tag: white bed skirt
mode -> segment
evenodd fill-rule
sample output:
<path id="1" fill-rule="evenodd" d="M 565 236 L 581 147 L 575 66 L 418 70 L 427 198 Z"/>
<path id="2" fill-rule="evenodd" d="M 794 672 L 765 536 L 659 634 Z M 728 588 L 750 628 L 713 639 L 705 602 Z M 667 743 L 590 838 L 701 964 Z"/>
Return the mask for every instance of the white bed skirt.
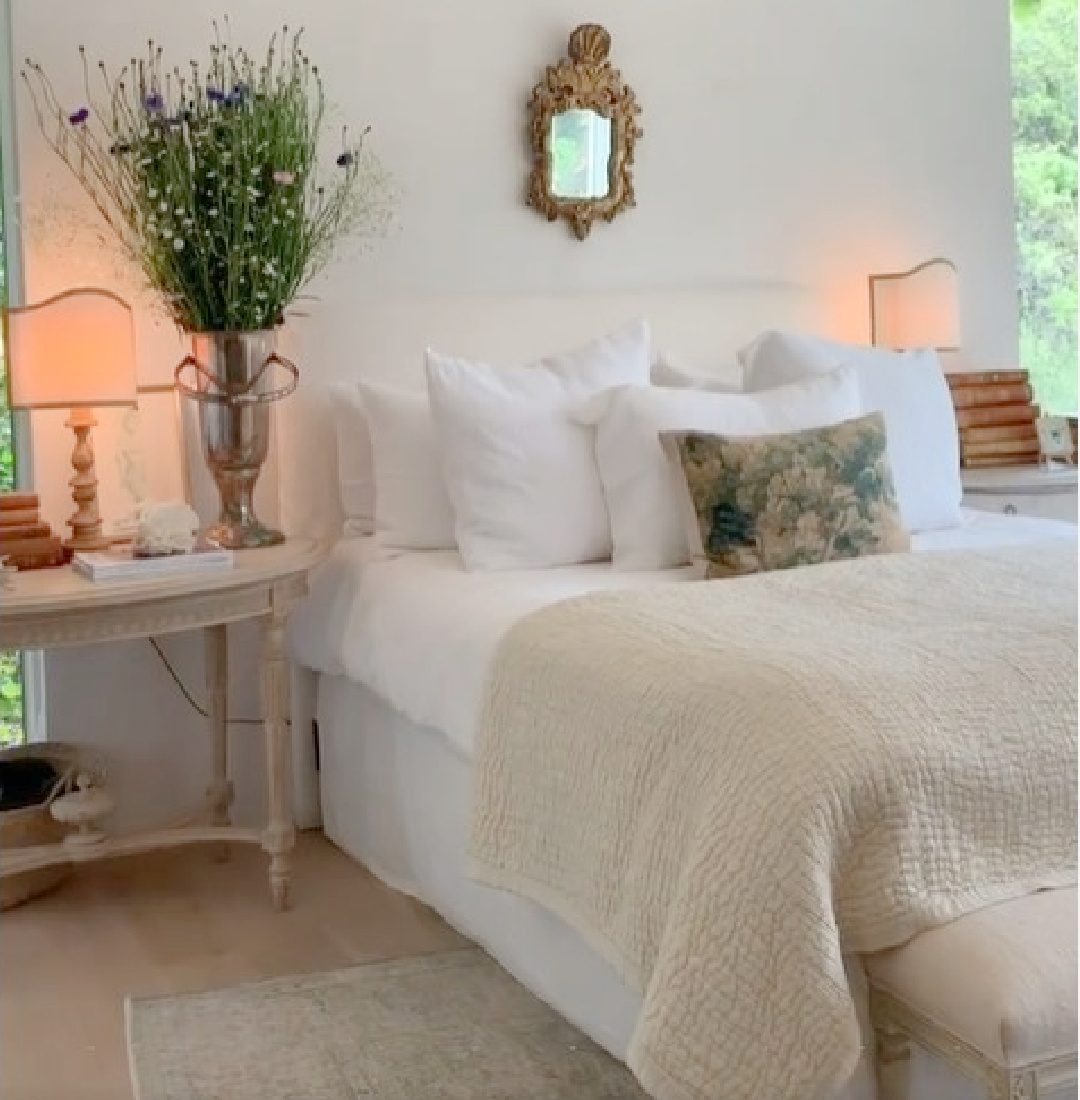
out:
<path id="1" fill-rule="evenodd" d="M 320 778 L 324 830 L 328 837 L 387 884 L 428 904 L 458 930 L 481 945 L 515 977 L 618 1058 L 624 1055 L 641 999 L 618 981 L 607 964 L 587 948 L 581 936 L 542 908 L 522 898 L 470 882 L 464 874 L 471 767 L 441 733 L 414 724 L 365 687 L 345 678 L 322 676 L 318 694 Z"/>
<path id="2" fill-rule="evenodd" d="M 574 930 L 531 901 L 470 882 L 464 874 L 470 792 L 470 764 L 440 732 L 413 723 L 366 687 L 346 678 L 320 675 L 317 704 L 320 752 L 320 782 L 324 831 L 331 840 L 387 884 L 428 904 L 456 929 L 479 944 L 523 984 L 622 1061 L 641 1001 Z M 951 1100 L 976 1100 L 982 1093 L 938 1061 L 915 1054 L 912 1096 Z M 870 1100 L 875 1094 L 869 1057 L 864 1057 L 853 1079 L 835 1100 Z M 853 981 L 862 986 L 858 965 L 849 968 Z"/>

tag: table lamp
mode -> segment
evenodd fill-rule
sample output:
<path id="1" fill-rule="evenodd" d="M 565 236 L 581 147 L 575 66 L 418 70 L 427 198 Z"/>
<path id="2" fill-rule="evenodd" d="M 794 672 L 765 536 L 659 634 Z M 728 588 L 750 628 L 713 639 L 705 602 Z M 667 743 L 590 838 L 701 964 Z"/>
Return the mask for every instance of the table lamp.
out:
<path id="1" fill-rule="evenodd" d="M 103 535 L 97 499 L 97 484 L 91 434 L 96 422 L 92 410 L 97 407 L 136 405 L 136 378 L 133 317 L 131 309 L 123 300 L 106 290 L 83 288 L 70 290 L 32 306 L 5 310 L 10 400 L 11 408 L 38 409 L 70 408 L 67 424 L 76 434 L 72 458 L 75 475 L 70 481 L 76 512 L 68 522 L 73 534 L 63 545 L 73 551 L 98 550 L 109 546 L 112 540 Z"/>
<path id="2" fill-rule="evenodd" d="M 950 260 L 938 257 L 925 262 L 907 271 L 869 276 L 871 343 L 875 346 L 901 350 L 931 348 L 941 351 L 958 351 L 960 342 L 958 315 L 957 268 Z"/>

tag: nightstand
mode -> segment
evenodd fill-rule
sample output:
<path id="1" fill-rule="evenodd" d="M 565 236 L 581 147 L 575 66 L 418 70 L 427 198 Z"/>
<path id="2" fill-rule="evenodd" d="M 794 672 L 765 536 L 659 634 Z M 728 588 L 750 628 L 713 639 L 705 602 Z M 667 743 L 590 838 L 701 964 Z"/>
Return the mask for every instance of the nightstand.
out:
<path id="1" fill-rule="evenodd" d="M 1051 469 L 1033 464 L 1013 467 L 962 470 L 964 505 L 978 510 L 1062 520 L 1077 524 L 1077 467 L 1057 465 Z"/>
<path id="2" fill-rule="evenodd" d="M 124 835 L 108 835 L 94 824 L 112 805 L 105 791 L 91 789 L 66 798 L 72 802 L 65 820 L 81 829 L 59 843 L 8 849 L 0 854 L 0 877 L 55 865 L 90 861 L 204 842 L 246 842 L 260 845 L 269 857 L 271 897 L 277 909 L 287 906 L 295 831 L 292 810 L 291 733 L 288 721 L 286 623 L 290 610 L 307 592 L 307 573 L 322 559 L 325 547 L 312 539 L 291 539 L 276 547 L 236 551 L 234 567 L 223 571 L 91 582 L 68 567 L 17 572 L 0 603 L 0 633 L 6 648 L 43 648 L 148 637 L 203 627 L 206 641 L 208 731 L 212 746 L 212 778 L 203 804 L 181 823 Z M 268 818 L 265 829 L 240 827 L 229 823 L 233 790 L 229 775 L 227 723 L 227 624 L 252 619 L 263 624 L 262 683 Z"/>

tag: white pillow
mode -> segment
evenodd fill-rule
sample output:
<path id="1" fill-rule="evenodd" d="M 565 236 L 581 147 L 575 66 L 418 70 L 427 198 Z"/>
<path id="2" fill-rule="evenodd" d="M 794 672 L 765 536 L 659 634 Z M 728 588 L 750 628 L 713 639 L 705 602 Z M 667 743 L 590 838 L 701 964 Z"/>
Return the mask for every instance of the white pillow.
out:
<path id="1" fill-rule="evenodd" d="M 649 384 L 650 344 L 648 323 L 641 320 L 574 351 L 547 357 L 527 366 L 500 370 L 427 351 L 429 391 L 443 462 L 443 471 L 455 514 L 457 543 L 467 570 L 486 570 L 550 567 L 608 558 L 611 551 L 611 533 L 590 430 L 570 418 L 569 411 L 600 390 L 623 383 Z"/>
<path id="2" fill-rule="evenodd" d="M 328 388 L 334 421 L 337 447 L 339 495 L 345 519 L 344 530 L 346 535 L 369 535 L 374 531 L 375 487 L 371 442 L 366 413 L 359 387 L 354 383 L 333 383 Z"/>
<path id="3" fill-rule="evenodd" d="M 373 458 L 375 495 L 375 529 L 384 545 L 411 549 L 442 549 L 454 547 L 454 516 L 441 471 L 428 395 L 420 391 L 405 391 L 371 382 L 359 382 L 356 387 L 363 401 Z"/>
<path id="4" fill-rule="evenodd" d="M 366 411 L 360 389 L 356 383 L 333 383 L 328 388 L 332 404 L 337 444 L 339 495 L 345 519 L 344 530 L 346 535 L 371 535 L 375 530 L 376 493 L 373 455 Z M 658 355 L 652 364 L 651 379 L 654 385 L 712 390 L 723 392 L 738 392 L 741 388 L 740 368 L 726 369 L 723 374 L 700 374 L 683 368 L 666 355 Z"/>
<path id="5" fill-rule="evenodd" d="M 651 379 L 653 385 L 675 388 L 692 389 L 726 393 L 737 393 L 742 391 L 741 376 L 741 367 L 727 368 L 722 372 L 704 374 L 689 370 L 683 367 L 666 354 L 660 354 L 652 364 Z"/>
<path id="6" fill-rule="evenodd" d="M 651 570 L 675 567 L 689 562 L 691 554 L 686 537 L 682 503 L 684 494 L 682 469 L 665 454 L 660 438 L 661 431 L 693 431 L 742 436 L 773 434 L 828 425 L 859 415 L 861 407 L 855 371 L 844 369 L 758 394 L 727 394 L 657 387 L 620 387 L 597 396 L 577 410 L 580 421 L 596 425 L 595 450 L 610 516 L 614 567 L 621 570 Z"/>
<path id="7" fill-rule="evenodd" d="M 737 354 L 744 368 L 744 382 L 746 391 L 763 390 L 848 364 L 857 370 L 864 409 L 868 412 L 880 410 L 885 418 L 890 459 L 904 527 L 913 532 L 949 527 L 959 524 L 962 492 L 958 431 L 949 389 L 937 354 L 933 350 L 901 352 L 835 342 L 812 336 L 772 331 L 763 334 Z"/>

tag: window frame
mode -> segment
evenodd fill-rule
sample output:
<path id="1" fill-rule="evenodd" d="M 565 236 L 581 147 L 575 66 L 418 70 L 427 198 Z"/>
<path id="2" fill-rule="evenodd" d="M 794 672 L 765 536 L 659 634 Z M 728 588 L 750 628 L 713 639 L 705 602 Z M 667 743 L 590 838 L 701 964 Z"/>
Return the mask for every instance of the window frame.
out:
<path id="1" fill-rule="evenodd" d="M 8 304 L 20 305 L 24 303 L 25 290 L 19 229 L 21 218 L 15 104 L 16 74 L 13 57 L 12 10 L 11 0 L 0 0 L 0 162 L 3 166 L 0 214 L 4 222 L 2 262 L 5 268 Z M 22 656 L 24 734 L 27 742 L 47 740 L 47 725 L 44 654 L 41 650 L 25 651 Z M 29 414 L 24 410 L 14 410 L 12 414 L 16 485 L 20 489 L 30 489 L 33 484 L 33 458 Z"/>

